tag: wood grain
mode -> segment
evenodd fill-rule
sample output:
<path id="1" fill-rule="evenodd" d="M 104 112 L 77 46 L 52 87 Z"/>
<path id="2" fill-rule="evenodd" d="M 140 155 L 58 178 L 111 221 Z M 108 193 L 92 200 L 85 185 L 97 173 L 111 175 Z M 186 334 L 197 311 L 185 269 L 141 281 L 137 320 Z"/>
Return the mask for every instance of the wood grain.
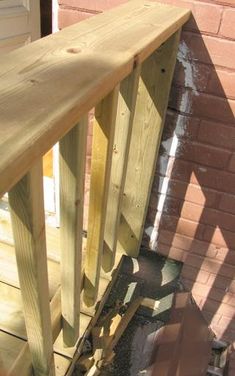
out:
<path id="1" fill-rule="evenodd" d="M 96 107 L 93 131 L 91 170 L 90 197 L 89 208 L 88 227 L 87 250 L 86 255 L 85 270 L 84 293 L 84 301 L 88 306 L 92 306 L 96 301 L 99 285 L 100 273 L 102 260 L 104 239 L 104 234 L 106 213 L 111 170 L 112 153 L 115 127 L 115 123 L 117 111 L 117 104 L 119 89 L 118 85 L 108 96 L 104 98 L 100 104 Z"/>
<path id="2" fill-rule="evenodd" d="M 137 256 L 140 248 L 145 220 L 152 184 L 161 137 L 168 100 L 176 59 L 180 34 L 179 30 L 143 63 L 137 102 L 135 111 L 133 131 L 132 134 L 124 193 L 121 211 L 121 217 L 118 238 L 118 246 L 119 250 L 133 257 Z"/>
<path id="3" fill-rule="evenodd" d="M 24 178 L 20 180 L 9 193 L 9 200 L 15 244 L 16 258 L 20 283 L 27 334 L 35 376 L 51 376 L 55 375 L 52 341 L 51 321 L 49 303 L 49 295 L 46 252 L 45 225 L 43 201 L 43 191 L 42 160 L 40 159 L 28 173 Z"/>
<path id="4" fill-rule="evenodd" d="M 70 346 L 74 346 L 79 336 L 80 297 L 81 286 L 82 254 L 83 222 L 84 193 L 85 177 L 86 151 L 88 119 L 86 116 L 82 121 L 66 134 L 60 142 L 60 199 L 61 203 L 60 207 L 61 217 L 61 273 L 62 295 L 63 336 L 65 345 Z"/>
<path id="5" fill-rule="evenodd" d="M 113 152 L 112 156 L 111 179 L 109 189 L 107 210 L 105 226 L 103 263 L 103 267 L 106 272 L 112 271 L 115 261 L 118 231 L 120 216 L 120 211 L 124 189 L 129 151 L 135 107 L 140 73 L 140 65 L 120 84 L 120 89 L 118 101 Z"/>
<path id="6" fill-rule="evenodd" d="M 0 68 L 0 114 L 1 118 L 0 131 L 0 197 L 14 185 L 18 180 L 24 176 L 37 159 L 42 156 L 62 137 L 72 128 L 85 113 L 93 107 L 133 70 L 133 66 L 142 62 L 189 19 L 190 11 L 157 3 L 149 0 L 134 0 L 109 11 L 86 20 L 10 53 L 1 57 Z"/>

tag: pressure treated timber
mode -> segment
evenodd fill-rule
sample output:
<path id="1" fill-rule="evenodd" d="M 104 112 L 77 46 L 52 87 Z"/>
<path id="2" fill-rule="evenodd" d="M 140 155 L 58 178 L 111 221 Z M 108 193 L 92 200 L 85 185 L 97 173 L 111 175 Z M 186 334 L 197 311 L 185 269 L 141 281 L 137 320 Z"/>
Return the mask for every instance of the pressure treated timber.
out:
<path id="1" fill-rule="evenodd" d="M 83 120 L 65 135 L 60 142 L 60 197 L 61 203 L 60 207 L 61 217 L 61 269 L 62 301 L 63 333 L 64 343 L 68 346 L 74 346 L 79 336 L 80 297 L 81 285 L 82 257 L 83 223 L 84 192 L 85 186 L 86 145 L 87 139 L 88 119 L 86 115 Z"/>
<path id="2" fill-rule="evenodd" d="M 135 112 L 133 128 L 128 162 L 126 179 L 122 204 L 120 224 L 118 238 L 118 248 L 130 256 L 134 257 L 138 255 L 140 245 L 143 233 L 143 229 L 150 195 L 155 168 L 161 137 L 168 100 L 176 59 L 180 34 L 180 29 L 142 64 L 141 77 Z"/>
<path id="3" fill-rule="evenodd" d="M 146 0 L 135 0 L 109 11 L 86 20 L 10 53 L 1 57 L 0 66 L 0 160 L 0 197 L 14 185 L 33 165 L 36 159 L 43 155 L 67 132 L 72 128 L 85 113 L 93 107 L 133 70 L 133 66 L 142 62 L 188 20 L 191 11 Z"/>
<path id="4" fill-rule="evenodd" d="M 0 282 L 0 329 L 7 333 L 24 340 L 27 340 L 24 318 L 22 308 L 21 294 L 19 289 Z M 55 341 L 54 346 L 54 351 L 59 354 L 71 359 L 72 359 L 77 347 L 63 347 L 63 339 L 61 329 L 61 297 L 60 299 L 61 289 L 58 289 L 50 304 L 52 327 L 53 341 Z M 16 359 L 10 368 L 13 375 L 21 375 L 20 370 L 23 364 L 27 369 L 31 369 L 31 357 L 29 351 L 28 343 L 25 341 L 25 345 L 17 355 Z M 80 323 L 80 333 L 83 335 L 88 326 L 91 319 L 90 317 L 83 314 L 81 314 Z"/>
<path id="5" fill-rule="evenodd" d="M 0 283 L 0 297 L 1 295 L 0 306 L 1 310 L 0 329 L 9 334 L 13 334 L 15 337 L 27 340 L 23 314 L 20 290 L 2 283 Z M 7 376 L 26 375 L 32 375 L 32 366 L 31 355 L 29 349 L 28 342 L 24 342 L 24 344 L 18 353 L 15 357 L 13 362 L 8 370 Z M 61 309 L 60 288 L 56 293 L 51 302 L 50 307 L 52 319 L 52 331 L 53 339 L 57 338 L 61 328 Z M 3 295 L 5 291 L 6 296 Z"/>
<path id="6" fill-rule="evenodd" d="M 15 255 L 15 251 L 14 247 L 7 245 L 9 244 L 0 243 L 0 266 L 1 264 L 0 273 L 0 281 L 15 287 L 19 288 L 19 279 L 18 275 Z M 49 285 L 49 294 L 50 300 L 53 296 L 60 285 L 60 267 L 59 263 L 48 259 L 47 263 L 48 267 Z"/>
<path id="7" fill-rule="evenodd" d="M 39 159 L 29 172 L 15 185 L 9 193 L 9 200 L 15 244 L 16 258 L 23 303 L 27 334 L 35 376 L 51 376 L 55 375 L 52 340 L 51 321 L 49 303 L 49 295 L 46 250 L 45 227 L 43 200 L 43 192 L 42 159 Z"/>
<path id="8" fill-rule="evenodd" d="M 96 108 L 95 113 L 95 120 L 93 128 L 91 171 L 90 193 L 89 204 L 88 226 L 87 239 L 87 246 L 85 267 L 84 290 L 84 300 L 87 306 L 92 306 L 96 301 L 99 284 L 100 273 L 103 253 L 104 235 L 106 213 L 111 170 L 111 159 L 113 146 L 115 127 L 115 122 L 117 111 L 117 106 L 119 89 L 119 85 L 109 94 L 104 98 Z"/>
<path id="9" fill-rule="evenodd" d="M 111 271 L 114 265 L 115 261 L 117 241 L 117 237 L 120 218 L 120 211 L 125 181 L 131 135 L 132 131 L 133 119 L 140 73 L 140 65 L 125 79 L 120 83 L 120 90 L 118 98 L 118 104 L 115 129 L 114 144 L 112 156 L 111 177 L 108 196 L 107 212 L 106 217 L 105 227 L 103 260 L 102 264 L 105 271 L 107 272 Z"/>
<path id="10" fill-rule="evenodd" d="M 1 358 L 2 362 L 0 362 L 0 370 L 4 372 L 3 375 L 10 376 L 32 376 L 32 370 L 29 364 L 29 353 L 27 352 L 25 358 L 18 358 L 18 354 L 22 354 L 25 348 L 26 341 L 13 336 L 0 330 L 0 348 Z M 55 354 L 55 358 L 56 376 L 65 376 L 70 364 L 70 360 L 58 354 Z M 18 365 L 17 368 L 14 365 L 14 361 L 16 361 Z M 8 370 L 7 374 L 3 370 Z"/>

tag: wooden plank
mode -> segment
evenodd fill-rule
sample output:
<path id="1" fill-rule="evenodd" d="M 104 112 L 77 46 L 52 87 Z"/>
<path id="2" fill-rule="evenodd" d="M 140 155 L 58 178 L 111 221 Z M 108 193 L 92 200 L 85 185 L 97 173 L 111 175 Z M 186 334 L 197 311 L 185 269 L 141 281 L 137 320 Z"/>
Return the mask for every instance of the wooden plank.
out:
<path id="1" fill-rule="evenodd" d="M 105 291 L 102 291 L 102 293 L 98 307 L 96 305 L 96 311 L 92 311 L 92 318 L 82 340 L 79 345 L 71 363 L 71 365 L 66 375 L 67 376 L 72 376 L 74 369 L 75 366 L 79 358 L 80 358 L 84 343 L 85 339 L 88 338 L 91 333 L 92 328 L 96 325 L 102 311 L 108 299 L 110 292 L 112 289 L 116 281 L 123 262 L 123 256 L 122 258 L 117 268 L 117 269 L 114 270 L 113 274 L 112 279 L 109 283 L 108 286 Z M 102 279 L 100 279 L 107 283 L 109 281 Z"/>
<path id="2" fill-rule="evenodd" d="M 62 295 L 63 336 L 65 345 L 70 347 L 74 346 L 79 336 L 80 295 L 81 287 L 82 251 L 83 225 L 84 189 L 85 179 L 86 150 L 87 138 L 88 120 L 87 115 L 83 120 L 63 137 L 60 142 L 60 199 L 61 203 L 60 207 L 61 215 L 61 273 Z"/>
<path id="3" fill-rule="evenodd" d="M 135 106 L 140 72 L 140 65 L 120 84 L 120 88 L 115 130 L 114 145 L 112 157 L 111 178 L 108 197 L 107 213 L 106 218 L 104 240 L 105 238 L 103 261 L 103 267 L 106 272 L 111 271 L 114 265 L 116 252 L 118 230 L 120 218 L 120 211 L 124 188 L 129 151 L 132 129 Z"/>
<path id="4" fill-rule="evenodd" d="M 142 297 L 139 297 L 132 302 L 131 303 L 122 317 L 117 310 L 121 308 L 117 306 L 101 318 L 98 322 L 98 326 L 94 327 L 91 332 L 92 334 L 92 342 L 93 356 L 95 361 L 95 365 L 100 369 L 112 356 L 114 348 L 117 344 L 127 327 L 140 305 L 143 299 Z"/>
<path id="5" fill-rule="evenodd" d="M 9 376 L 13 376 L 13 374 L 9 372 L 11 368 L 12 364 L 18 356 L 18 354 L 22 352 L 26 342 L 20 339 L 10 335 L 0 330 L 0 352 L 1 356 L 0 363 L 0 372 L 2 371 L 4 376 L 6 375 Z M 25 363 L 21 364 L 20 374 L 19 372 L 18 375 L 29 376 L 31 376 L 27 367 L 28 366 L 23 364 Z M 15 372 L 14 376 L 17 375 Z"/>
<path id="6" fill-rule="evenodd" d="M 188 20 L 191 11 L 157 3 L 149 0 L 138 0 L 129 2 L 109 11 L 67 28 L 60 32 L 26 46 L 1 57 L 0 68 L 0 111 L 1 115 L 0 134 L 0 197 L 22 178 L 38 158 L 45 154 L 62 136 L 72 128 L 83 115 L 95 105 L 132 71 L 134 64 L 140 63 L 166 40 Z"/>
<path id="7" fill-rule="evenodd" d="M 119 319 L 116 321 L 117 325 L 116 326 L 114 322 L 114 327 L 112 330 L 113 334 L 113 336 L 111 332 L 111 336 L 108 340 L 106 349 L 104 351 L 104 357 L 109 357 L 113 350 L 115 346 L 116 346 L 122 335 L 126 329 L 129 323 L 135 314 L 141 303 L 143 299 L 143 297 L 138 297 L 130 304 L 127 310 L 120 320 Z"/>
<path id="8" fill-rule="evenodd" d="M 23 312 L 21 293 L 19 289 L 0 282 L 0 313 L 1 311 L 0 320 L 0 329 L 22 339 L 27 340 L 27 337 Z M 54 341 L 58 336 L 61 330 L 61 297 L 60 299 L 61 292 L 60 287 L 51 301 L 50 306 L 52 326 L 52 332 Z"/>
<path id="9" fill-rule="evenodd" d="M 1 264 L 0 272 L 0 281 L 1 281 L 15 287 L 19 288 L 19 280 L 16 261 L 15 254 L 15 248 L 4 243 L 0 243 L 0 266 Z M 53 296 L 60 285 L 60 267 L 59 263 L 54 261 L 48 260 L 47 263 L 48 267 L 49 281 L 49 294 L 50 300 Z"/>
<path id="10" fill-rule="evenodd" d="M 16 356 L 14 357 L 14 361 L 9 364 L 7 376 L 23 375 L 25 376 L 32 375 L 32 361 L 30 352 L 28 342 L 23 342 L 23 346 Z M 59 333 L 61 329 L 61 292 L 59 288 L 50 304 L 53 341 L 57 338 Z M 13 331 L 15 335 L 22 338 L 25 334 L 25 328 L 24 323 L 20 322 L 19 319 L 15 320 L 16 316 L 15 315 L 12 317 L 13 310 L 12 309 L 11 316 L 15 322 L 11 322 L 11 326 L 17 328 Z M 12 288 L 14 287 L 5 286 L 8 290 L 12 289 L 12 291 L 9 295 L 14 299 L 14 303 L 18 306 L 18 310 L 16 311 L 21 317 L 21 307 L 20 296 L 19 290 Z M 3 329 L 9 332 L 9 325 L 7 322 L 8 328 Z M 23 335 L 21 334 L 23 330 Z M 2 329 L 2 322 L 1 327 Z M 12 334 L 12 328 L 11 331 Z"/>
<path id="11" fill-rule="evenodd" d="M 131 141 L 127 173 L 121 212 L 121 216 L 118 240 L 118 246 L 119 250 L 133 257 L 138 255 L 143 233 L 144 224 L 150 196 L 152 184 L 165 116 L 173 73 L 176 60 L 180 31 L 178 31 L 142 64 L 142 69 L 139 90 L 134 119 L 134 124 Z"/>
<path id="12" fill-rule="evenodd" d="M 25 340 L 27 339 L 23 313 L 22 310 L 21 294 L 19 289 L 13 287 L 0 282 L 0 331 L 2 330 L 18 338 Z M 59 287 L 50 304 L 52 327 L 52 333 L 54 344 L 54 350 L 58 355 L 62 355 L 68 358 L 72 359 L 77 349 L 76 346 L 68 348 L 63 346 L 63 338 L 61 329 L 62 327 L 61 302 L 61 290 Z M 13 359 L 11 357 L 11 362 L 7 363 L 9 376 L 32 374 L 32 365 L 31 356 L 27 342 L 23 342 L 24 346 L 20 348 L 18 353 L 16 353 Z M 81 313 L 80 324 L 80 332 L 82 336 L 84 334 L 90 322 L 91 318 Z M 0 347 L 2 345 L 4 350 L 4 345 L 0 343 Z M 56 369 L 56 376 L 58 372 Z"/>
<path id="13" fill-rule="evenodd" d="M 103 250 L 104 236 L 104 232 L 110 176 L 111 172 L 111 161 L 117 109 L 117 105 L 119 86 L 117 86 L 108 96 L 104 98 L 100 104 L 96 107 L 93 131 L 91 170 L 90 194 L 89 205 L 88 230 L 87 249 L 85 265 L 84 298 L 86 305 L 90 306 L 94 304 L 96 300 L 99 284 L 101 266 Z"/>
<path id="14" fill-rule="evenodd" d="M 68 347 L 64 345 L 63 339 L 63 335 L 62 330 L 60 333 L 54 344 L 54 351 L 61 355 L 66 356 L 66 357 L 71 359 L 72 360 L 77 350 L 77 347 L 80 342 L 82 337 L 86 331 L 87 328 L 91 320 L 91 317 L 85 314 L 81 313 L 80 316 L 80 321 L 79 319 L 80 325 L 79 330 L 80 336 L 76 344 L 72 347 Z"/>
<path id="15" fill-rule="evenodd" d="M 51 322 L 49 304 L 49 296 L 47 266 L 46 251 L 45 228 L 45 224 L 43 202 L 43 193 L 42 160 L 40 159 L 23 179 L 18 182 L 9 193 L 9 200 L 15 244 L 16 257 L 23 303 L 24 313 L 28 339 L 35 375 L 40 376 L 45 376 L 54 375 L 54 365 L 52 341 Z"/>
<path id="16" fill-rule="evenodd" d="M 54 215 L 50 213 L 45 213 L 46 219 L 46 231 L 47 251 L 48 259 L 54 260 L 58 262 L 60 261 L 60 229 L 55 227 Z M 9 208 L 7 200 L 0 200 L 0 243 L 4 243 L 13 247 L 14 247 L 14 241 L 12 231 Z"/>
<path id="17" fill-rule="evenodd" d="M 32 376 L 32 370 L 30 353 L 27 344 L 22 340 L 8 334 L 0 331 L 0 350 L 4 360 L 4 368 L 6 372 L 3 373 L 4 376 Z M 54 354 L 55 360 L 56 376 L 65 376 L 71 362 L 71 360 L 64 357 L 58 354 Z"/>

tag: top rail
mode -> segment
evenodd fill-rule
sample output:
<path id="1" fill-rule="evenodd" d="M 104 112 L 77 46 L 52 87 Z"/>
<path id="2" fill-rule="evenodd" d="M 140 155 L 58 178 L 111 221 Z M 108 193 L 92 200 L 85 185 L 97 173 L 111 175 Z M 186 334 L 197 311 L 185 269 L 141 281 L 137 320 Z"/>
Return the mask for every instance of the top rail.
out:
<path id="1" fill-rule="evenodd" d="M 0 197 L 16 183 L 32 167 L 36 160 L 48 150 L 76 124 L 83 114 L 94 106 L 122 80 L 131 73 L 134 67 L 142 62 L 185 23 L 190 15 L 190 11 L 146 0 L 133 0 L 117 8 L 85 21 L 67 28 L 60 32 L 26 46 L 2 57 L 0 63 Z"/>

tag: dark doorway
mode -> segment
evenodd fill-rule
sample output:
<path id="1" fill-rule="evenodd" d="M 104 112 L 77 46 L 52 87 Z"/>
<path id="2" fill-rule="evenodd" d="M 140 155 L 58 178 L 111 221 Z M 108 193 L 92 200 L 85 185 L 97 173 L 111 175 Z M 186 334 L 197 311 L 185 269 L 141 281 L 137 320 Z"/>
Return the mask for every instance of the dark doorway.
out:
<path id="1" fill-rule="evenodd" d="M 41 37 L 47 36 L 48 35 L 52 33 L 52 0 L 40 0 L 41 19 Z"/>

